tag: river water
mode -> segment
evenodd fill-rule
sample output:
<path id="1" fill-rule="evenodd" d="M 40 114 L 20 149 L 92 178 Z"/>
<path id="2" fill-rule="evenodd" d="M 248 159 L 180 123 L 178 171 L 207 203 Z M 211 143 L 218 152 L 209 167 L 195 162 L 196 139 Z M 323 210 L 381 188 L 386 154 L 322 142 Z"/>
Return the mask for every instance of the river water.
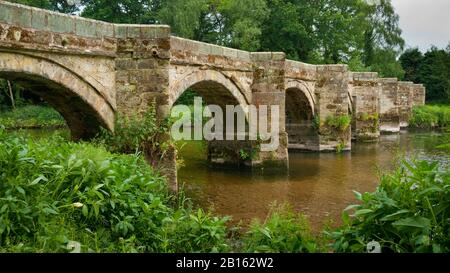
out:
<path id="1" fill-rule="evenodd" d="M 341 154 L 329 153 L 299 153 L 289 152 L 289 170 L 288 174 L 267 176 L 255 175 L 248 171 L 234 170 L 221 170 L 209 168 L 206 161 L 205 146 L 200 142 L 187 142 L 180 153 L 185 165 L 178 171 L 179 182 L 184 185 L 186 196 L 192 199 L 195 204 L 205 208 L 211 208 L 220 215 L 229 215 L 233 217 L 233 222 L 241 221 L 245 224 L 254 218 L 265 219 L 273 202 L 282 203 L 289 203 L 295 210 L 307 215 L 314 229 L 319 230 L 324 223 L 339 223 L 341 213 L 348 205 L 356 203 L 353 191 L 364 192 L 370 192 L 375 190 L 379 182 L 379 174 L 393 169 L 397 158 L 402 155 L 424 159 L 439 160 L 442 166 L 448 168 L 450 160 L 450 152 L 435 147 L 449 142 L 450 134 L 428 132 L 424 133 L 416 132 L 403 132 L 397 135 L 382 135 L 378 143 L 353 143 L 351 152 Z"/>

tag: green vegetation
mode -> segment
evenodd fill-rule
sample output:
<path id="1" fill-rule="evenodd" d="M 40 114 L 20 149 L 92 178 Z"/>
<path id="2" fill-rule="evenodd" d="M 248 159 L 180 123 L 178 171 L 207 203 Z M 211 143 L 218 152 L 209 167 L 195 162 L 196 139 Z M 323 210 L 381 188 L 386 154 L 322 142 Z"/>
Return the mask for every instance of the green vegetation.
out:
<path id="1" fill-rule="evenodd" d="M 426 90 L 426 101 L 431 102 L 450 103 L 450 43 L 446 49 L 440 49 L 433 47 L 424 54 L 423 54 L 416 48 L 406 50 L 400 58 L 401 63 L 406 72 L 404 80 L 425 84 Z"/>
<path id="2" fill-rule="evenodd" d="M 381 178 L 381 184 L 374 193 L 355 194 L 362 204 L 349 206 L 343 214 L 344 226 L 336 231 L 329 233 L 334 240 L 333 249 L 337 252 L 364 252 L 368 243 L 374 241 L 380 244 L 383 252 L 450 252 L 450 172 L 447 168 L 441 169 L 437 162 L 431 163 L 424 161 L 416 161 L 410 162 L 405 160 L 397 170 L 391 174 L 384 174 Z M 354 210 L 353 219 L 349 217 L 347 210 Z"/>
<path id="3" fill-rule="evenodd" d="M 95 141 L 96 142 L 106 146 L 111 152 L 132 154 L 142 151 L 147 159 L 151 161 L 152 166 L 157 166 L 167 152 L 174 147 L 168 134 L 170 123 L 170 119 L 158 119 L 156 112 L 156 103 L 154 100 L 146 112 L 141 116 L 136 115 L 128 116 L 117 116 L 115 123 L 114 133 L 107 130 L 103 129 Z"/>
<path id="4" fill-rule="evenodd" d="M 351 116 L 347 115 L 340 115 L 338 116 L 328 116 L 325 121 L 325 125 L 330 127 L 340 132 L 345 132 L 349 127 L 351 123 Z"/>
<path id="5" fill-rule="evenodd" d="M 250 226 L 249 231 L 244 235 L 243 240 L 244 252 L 271 253 L 309 253 L 320 252 L 324 250 L 323 245 L 320 244 L 320 240 L 315 237 L 311 232 L 309 223 L 306 217 L 300 214 L 293 212 L 292 208 L 285 206 L 273 206 L 267 219 L 262 223 L 258 220 L 254 220 Z"/>
<path id="6" fill-rule="evenodd" d="M 11 110 L 7 110 L 0 112 L 0 125 L 2 125 L 9 129 L 28 128 L 56 127 L 62 127 L 66 125 L 66 123 L 62 116 L 56 111 L 50 107 L 33 105 L 26 105 L 28 106 L 19 107 L 15 109 Z"/>
<path id="7" fill-rule="evenodd" d="M 422 106 L 418 106 L 413 108 L 412 115 L 409 121 L 409 126 L 417 128 L 425 128 L 429 129 L 434 128 L 446 128 L 450 127 L 450 106 L 446 105 L 426 105 Z"/>
<path id="8" fill-rule="evenodd" d="M 93 252 L 208 252 L 225 251 L 229 249 L 225 239 L 227 218 L 214 217 L 200 210 L 192 210 L 181 196 L 171 196 L 168 192 L 164 178 L 150 168 L 141 156 L 112 154 L 101 147 L 85 143 L 73 143 L 56 136 L 34 142 L 22 137 L 12 135 L 0 130 L 0 176 L 2 180 L 0 187 L 0 252 L 66 252 L 70 251 Z"/>

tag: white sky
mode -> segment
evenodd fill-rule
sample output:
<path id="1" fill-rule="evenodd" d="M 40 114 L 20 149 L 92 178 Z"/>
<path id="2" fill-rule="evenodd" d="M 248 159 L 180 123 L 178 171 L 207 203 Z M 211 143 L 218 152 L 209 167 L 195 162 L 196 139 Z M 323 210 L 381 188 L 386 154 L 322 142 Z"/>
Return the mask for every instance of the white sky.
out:
<path id="1" fill-rule="evenodd" d="M 392 3 L 400 17 L 400 26 L 403 31 L 402 35 L 406 42 L 406 47 L 419 47 L 420 51 L 425 51 L 433 45 L 437 46 L 439 48 L 445 48 L 450 41 L 450 0 L 392 0 Z"/>

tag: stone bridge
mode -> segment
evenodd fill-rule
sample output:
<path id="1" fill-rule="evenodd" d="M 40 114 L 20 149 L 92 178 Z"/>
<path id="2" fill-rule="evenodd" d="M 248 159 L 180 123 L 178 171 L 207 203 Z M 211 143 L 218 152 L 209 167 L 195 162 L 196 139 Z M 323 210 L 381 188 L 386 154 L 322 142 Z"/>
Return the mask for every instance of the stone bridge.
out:
<path id="1" fill-rule="evenodd" d="M 116 114 L 140 114 L 147 111 L 151 102 L 156 101 L 159 116 L 167 116 L 176 100 L 188 89 L 194 89 L 208 104 L 227 105 L 240 105 L 245 108 L 250 105 L 279 105 L 281 114 L 280 121 L 280 145 L 277 151 L 269 152 L 256 151 L 255 156 L 242 162 L 237 151 L 247 144 L 256 149 L 253 143 L 210 143 L 209 159 L 216 163 L 244 163 L 255 168 L 259 166 L 288 166 L 288 149 L 323 151 L 339 149 L 351 150 L 351 138 L 363 140 L 375 140 L 382 131 L 397 132 L 406 125 L 413 105 L 425 104 L 425 90 L 423 86 L 391 79 L 381 79 L 374 73 L 351 73 L 346 65 L 311 65 L 286 59 L 283 52 L 248 52 L 170 36 L 170 26 L 160 25 L 137 25 L 111 24 L 0 1 L 0 77 L 21 83 L 47 101 L 65 118 L 74 138 L 88 138 L 94 136 L 100 126 L 113 131 Z M 168 163 L 173 179 L 172 187 L 176 188 L 176 167 Z M 351 126 L 345 126 L 345 117 L 353 116 Z"/>

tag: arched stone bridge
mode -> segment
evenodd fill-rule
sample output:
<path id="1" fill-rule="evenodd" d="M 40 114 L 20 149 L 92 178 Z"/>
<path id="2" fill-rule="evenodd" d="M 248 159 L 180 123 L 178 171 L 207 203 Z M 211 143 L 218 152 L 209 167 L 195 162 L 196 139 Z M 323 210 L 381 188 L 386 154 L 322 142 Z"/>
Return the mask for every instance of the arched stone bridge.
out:
<path id="1" fill-rule="evenodd" d="M 100 126 L 113 130 L 115 114 L 143 113 L 148 109 L 150 102 L 156 100 L 159 115 L 167 115 L 178 97 L 189 88 L 194 89 L 210 104 L 225 105 L 279 105 L 282 114 L 280 118 L 280 147 L 275 152 L 259 152 L 245 163 L 252 166 L 273 164 L 287 166 L 288 148 L 318 151 L 340 149 L 350 150 L 352 136 L 357 139 L 373 139 L 378 137 L 381 131 L 399 132 L 401 126 L 406 126 L 413 105 L 424 104 L 425 90 L 423 86 L 391 79 L 379 79 L 376 73 L 355 73 L 348 71 L 347 65 L 311 65 L 286 59 L 283 52 L 248 52 L 170 36 L 170 26 L 158 25 L 133 25 L 111 24 L 0 1 L 0 77 L 20 82 L 44 98 L 64 116 L 74 138 L 88 138 L 95 134 Z M 236 151 L 227 154 L 226 150 L 238 149 L 235 143 L 226 148 L 222 143 L 210 144 L 210 157 L 212 162 L 221 163 L 240 160 Z M 340 128 L 335 120 L 348 115 L 353 115 L 352 127 Z"/>

